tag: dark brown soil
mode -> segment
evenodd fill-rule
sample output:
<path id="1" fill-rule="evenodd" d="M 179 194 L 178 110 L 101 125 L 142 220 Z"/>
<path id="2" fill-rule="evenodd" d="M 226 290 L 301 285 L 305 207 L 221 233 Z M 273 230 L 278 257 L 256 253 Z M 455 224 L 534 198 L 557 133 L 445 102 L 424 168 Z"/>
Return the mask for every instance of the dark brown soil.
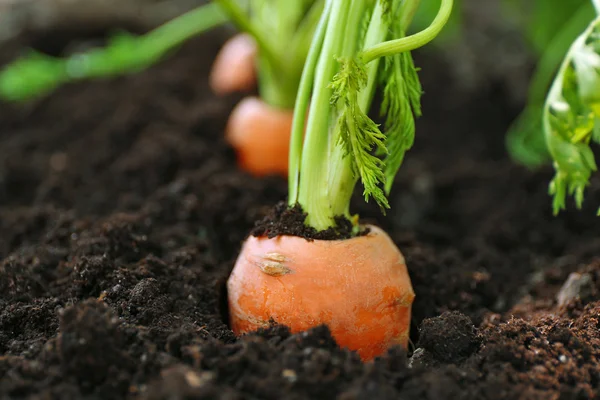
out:
<path id="1" fill-rule="evenodd" d="M 335 221 L 336 225 L 325 230 L 320 231 L 305 224 L 307 215 L 299 204 L 290 208 L 284 200 L 273 206 L 271 210 L 264 218 L 257 222 L 251 232 L 251 235 L 259 237 L 264 236 L 271 238 L 283 235 L 296 236 L 304 238 L 308 240 L 339 240 L 367 234 L 369 229 L 359 227 L 358 232 L 354 232 L 354 228 L 352 222 L 342 215 L 335 217 Z"/>
<path id="2" fill-rule="evenodd" d="M 385 218 L 357 195 L 353 210 L 386 229 L 406 256 L 416 295 L 412 340 L 418 346 L 408 353 L 396 348 L 373 363 L 362 364 L 356 355 L 338 347 L 324 326 L 295 336 L 279 326 L 237 340 L 226 325 L 224 284 L 244 237 L 286 196 L 286 183 L 278 178 L 255 179 L 237 170 L 233 151 L 224 142 L 222 132 L 227 115 L 240 96 L 218 99 L 211 95 L 205 83 L 209 65 L 225 35 L 215 33 L 187 44 L 169 60 L 139 75 L 66 86 L 49 98 L 26 106 L 1 105 L 0 115 L 0 397 L 10 399 L 192 399 L 587 399 L 600 398 L 600 225 L 594 215 L 600 199 L 600 186 L 596 180 L 587 194 L 585 209 L 552 217 L 547 189 L 552 170 L 528 171 L 510 162 L 504 150 L 504 132 L 522 105 L 509 102 L 504 80 L 496 78 L 478 93 L 465 94 L 451 78 L 444 61 L 430 54 L 416 54 L 426 92 L 416 143 L 401 169 L 391 200 L 392 210 Z M 8 61 L 16 47 L 6 45 L 0 59 Z"/>

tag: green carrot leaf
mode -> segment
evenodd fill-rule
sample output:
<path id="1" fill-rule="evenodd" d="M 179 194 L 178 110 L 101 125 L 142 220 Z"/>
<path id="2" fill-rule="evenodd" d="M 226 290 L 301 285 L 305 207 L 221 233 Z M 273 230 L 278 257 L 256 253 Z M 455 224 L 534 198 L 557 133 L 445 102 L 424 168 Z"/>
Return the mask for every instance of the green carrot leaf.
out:
<path id="1" fill-rule="evenodd" d="M 389 194 L 396 174 L 404 159 L 405 154 L 413 146 L 415 135 L 415 118 L 421 116 L 421 108 L 420 97 L 422 92 L 416 69 L 410 53 L 401 53 L 385 60 L 385 71 L 383 75 L 386 81 L 383 91 L 383 98 L 381 114 L 386 116 L 384 127 L 386 136 L 385 146 L 388 154 L 384 160 L 385 166 L 384 172 L 386 177 L 385 191 Z"/>
<path id="2" fill-rule="evenodd" d="M 593 141 L 598 141 L 598 122 L 600 114 L 600 19 L 598 17 L 572 45 L 553 84 L 546 101 L 543 118 L 546 141 L 554 162 L 556 173 L 549 187 L 549 192 L 553 197 L 553 210 L 556 214 L 565 208 L 566 197 L 571 196 L 575 199 L 576 207 L 581 208 L 584 198 L 584 193 L 592 173 L 596 171 L 597 167 L 590 144 Z"/>
<path id="3" fill-rule="evenodd" d="M 383 92 L 383 100 L 381 108 L 381 115 L 386 117 L 384 126 L 386 138 L 385 145 L 388 154 L 384 160 L 385 190 L 389 196 L 395 176 L 403 161 L 406 153 L 413 146 L 415 135 L 415 119 L 421 116 L 421 103 L 422 87 L 418 75 L 418 70 L 415 66 L 409 51 L 385 58 L 384 69 L 382 74 Z"/>
<path id="4" fill-rule="evenodd" d="M 540 57 L 530 83 L 527 104 L 520 116 L 515 120 L 507 132 L 506 143 L 509 154 L 514 161 L 531 168 L 535 168 L 547 163 L 552 159 L 546 144 L 543 125 L 543 111 L 548 91 L 558 70 L 566 54 L 578 36 L 587 28 L 594 17 L 593 5 L 587 0 L 579 0 L 571 2 L 566 2 L 558 0 L 540 1 L 527 5 L 519 0 L 514 0 L 515 12 L 525 16 L 525 21 L 529 21 L 525 26 L 529 40 L 537 49 Z M 552 21 L 545 17 L 548 13 L 552 14 Z M 528 7 L 533 7 L 528 14 Z"/>
<path id="5" fill-rule="evenodd" d="M 364 188 L 363 194 L 366 202 L 371 196 L 383 210 L 389 207 L 389 203 L 381 187 L 385 182 L 385 175 L 383 171 L 384 162 L 372 153 L 375 148 L 385 151 L 385 136 L 380 130 L 378 125 L 373 121 L 362 111 L 358 101 L 358 93 L 367 83 L 368 78 L 365 65 L 361 62 L 354 59 L 340 59 L 340 70 L 334 77 L 330 86 L 333 91 L 331 103 L 341 108 L 341 113 L 337 120 L 338 140 L 343 147 L 345 157 L 351 157 L 351 164 L 353 173 L 360 178 Z"/>

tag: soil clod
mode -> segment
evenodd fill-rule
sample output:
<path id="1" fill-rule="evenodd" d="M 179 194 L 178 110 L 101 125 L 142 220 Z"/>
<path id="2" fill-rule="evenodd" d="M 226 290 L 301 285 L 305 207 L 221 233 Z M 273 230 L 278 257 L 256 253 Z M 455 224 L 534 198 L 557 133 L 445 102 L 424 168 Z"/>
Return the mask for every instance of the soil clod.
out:
<path id="1" fill-rule="evenodd" d="M 307 215 L 299 205 L 290 208 L 285 202 L 279 202 L 262 220 L 257 222 L 251 233 L 254 236 L 264 236 L 271 238 L 282 235 L 298 236 L 310 240 L 337 240 L 348 239 L 354 236 L 353 223 L 343 216 L 339 216 L 335 218 L 337 225 L 323 231 L 319 231 L 305 224 Z M 368 229 L 362 229 L 358 235 L 363 235 L 368 233 Z"/>
<path id="2" fill-rule="evenodd" d="M 421 323 L 419 341 L 416 346 L 422 348 L 433 356 L 436 360 L 446 363 L 458 363 L 477 351 L 480 345 L 480 340 L 477 331 L 470 318 L 458 312 L 446 312 L 438 317 L 426 319 Z"/>

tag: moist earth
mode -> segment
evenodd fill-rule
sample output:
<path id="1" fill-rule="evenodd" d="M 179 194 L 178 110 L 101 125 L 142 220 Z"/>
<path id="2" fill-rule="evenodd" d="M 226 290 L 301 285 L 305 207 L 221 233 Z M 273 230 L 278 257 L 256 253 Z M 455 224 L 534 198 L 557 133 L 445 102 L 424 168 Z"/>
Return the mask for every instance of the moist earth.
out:
<path id="1" fill-rule="evenodd" d="M 356 225 L 356 233 L 353 224 L 347 217 L 340 215 L 334 217 L 335 226 L 320 231 L 306 224 L 307 213 L 302 209 L 301 205 L 297 204 L 290 207 L 286 201 L 281 201 L 272 207 L 271 211 L 262 219 L 256 222 L 255 226 L 251 231 L 251 235 L 258 237 L 263 237 L 272 238 L 283 235 L 287 235 L 301 237 L 307 240 L 335 240 L 348 239 L 355 236 L 362 236 L 369 233 L 369 228 Z"/>
<path id="2" fill-rule="evenodd" d="M 593 181 L 582 210 L 570 209 L 554 218 L 547 190 L 551 168 L 531 171 L 514 163 L 505 153 L 505 131 L 523 106 L 507 92 L 507 82 L 495 75 L 483 88 L 469 92 L 449 74 L 448 61 L 430 52 L 415 53 L 425 92 L 415 145 L 397 176 L 387 217 L 373 204 L 364 204 L 359 186 L 351 208 L 366 222 L 381 225 L 404 253 L 417 297 L 414 306 L 410 349 L 393 348 L 372 363 L 362 364 L 357 355 L 338 347 L 325 325 L 294 335 L 280 325 L 237 339 L 227 327 L 225 282 L 244 239 L 277 212 L 273 207 L 286 199 L 286 182 L 278 177 L 251 177 L 237 168 L 235 154 L 222 138 L 227 116 L 242 94 L 216 98 L 206 86 L 209 64 L 228 34 L 220 30 L 188 43 L 164 62 L 136 75 L 67 85 L 49 97 L 24 105 L 1 104 L 0 116 L 0 397 L 10 399 L 320 399 L 592 399 L 600 397 L 600 227 L 594 214 L 600 199 L 599 182 Z M 4 45 L 0 60 L 8 61 L 25 42 Z M 61 49 L 69 43 L 46 38 L 48 48 Z"/>

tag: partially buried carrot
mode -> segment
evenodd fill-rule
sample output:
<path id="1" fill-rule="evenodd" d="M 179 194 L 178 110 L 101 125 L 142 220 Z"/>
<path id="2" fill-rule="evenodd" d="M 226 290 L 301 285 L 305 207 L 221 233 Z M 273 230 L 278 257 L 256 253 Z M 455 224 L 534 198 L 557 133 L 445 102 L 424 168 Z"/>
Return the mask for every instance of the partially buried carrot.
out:
<path id="1" fill-rule="evenodd" d="M 285 176 L 288 170 L 288 153 L 293 115 L 293 110 L 279 109 L 269 105 L 259 98 L 255 97 L 247 97 L 237 104 L 229 118 L 226 130 L 226 139 L 237 152 L 239 165 L 245 170 L 255 175 L 279 174 Z"/>
<path id="2" fill-rule="evenodd" d="M 209 80 L 213 91 L 220 95 L 236 92 L 248 92 L 257 84 L 258 96 L 241 101 L 232 112 L 227 128 L 226 137 L 238 155 L 238 165 L 244 170 L 255 176 L 276 175 L 286 175 L 288 170 L 288 155 L 294 104 L 304 62 L 310 46 L 312 37 L 326 0 L 271 0 L 247 3 L 248 8 L 243 8 L 234 0 L 215 0 L 242 33 L 234 36 L 222 48 L 213 65 Z"/>
<path id="3" fill-rule="evenodd" d="M 403 256 L 389 236 L 378 227 L 370 225 L 368 234 L 363 235 L 358 216 L 349 214 L 350 202 L 356 184 L 361 180 L 366 200 L 373 198 L 383 211 L 390 207 L 387 199 L 395 176 L 407 151 L 412 147 L 415 131 L 415 118 L 420 115 L 421 87 L 410 51 L 426 44 L 438 34 L 447 21 L 452 8 L 452 0 L 442 0 L 438 15 L 426 30 L 404 38 L 404 32 L 419 2 L 411 1 L 328 0 L 317 27 L 301 78 L 294 111 L 289 159 L 288 183 L 289 187 L 288 206 L 305 214 L 304 224 L 310 238 L 318 234 L 323 240 L 306 239 L 297 225 L 286 228 L 284 223 L 268 225 L 278 227 L 278 231 L 264 231 L 245 240 L 227 285 L 231 327 L 239 335 L 267 326 L 272 322 L 289 326 L 294 333 L 323 324 L 328 326 L 339 345 L 356 351 L 365 362 L 378 356 L 394 345 L 407 346 L 414 293 Z M 372 103 L 377 84 L 382 84 L 383 100 L 381 109 L 386 116 L 383 131 L 367 115 Z"/>
<path id="4" fill-rule="evenodd" d="M 209 83 L 212 90 L 219 95 L 225 95 L 234 92 L 243 92 L 252 90 L 256 84 L 256 45 L 253 38 L 248 34 L 236 34 L 225 43 L 219 52 L 213 64 L 209 77 Z"/>
<path id="5" fill-rule="evenodd" d="M 386 233 L 374 226 L 370 226 L 370 234 L 346 240 L 319 240 L 311 242 L 299 237 L 281 236 L 271 239 L 264 237 L 252 237 L 247 240 L 228 282 L 228 289 L 231 314 L 231 326 L 236 335 L 268 326 L 271 318 L 281 324 L 289 326 L 292 332 L 299 332 L 320 324 L 327 324 L 340 346 L 356 350 L 362 359 L 369 360 L 394 345 L 407 345 L 412 303 L 414 294 L 403 256 Z"/>

